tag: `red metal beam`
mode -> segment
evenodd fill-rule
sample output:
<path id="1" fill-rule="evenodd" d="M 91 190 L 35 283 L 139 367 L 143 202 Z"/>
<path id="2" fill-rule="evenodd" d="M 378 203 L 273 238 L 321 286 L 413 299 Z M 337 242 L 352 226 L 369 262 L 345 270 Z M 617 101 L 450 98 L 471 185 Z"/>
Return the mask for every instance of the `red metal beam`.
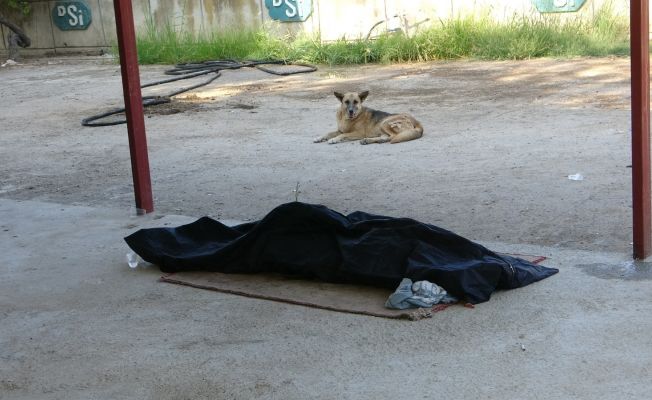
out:
<path id="1" fill-rule="evenodd" d="M 648 0 L 631 0 L 630 11 L 631 70 L 632 132 L 632 171 L 633 225 L 633 255 L 635 259 L 643 259 L 650 256 L 652 247 L 652 225 L 651 220 L 652 204 L 651 200 L 650 149 L 650 85 L 649 62 L 649 5 Z"/>
<path id="2" fill-rule="evenodd" d="M 136 40 L 131 0 L 114 0 L 114 5 L 122 78 L 130 150 L 136 207 L 138 215 L 153 212 L 153 201 L 145 129 L 136 44 Z"/>

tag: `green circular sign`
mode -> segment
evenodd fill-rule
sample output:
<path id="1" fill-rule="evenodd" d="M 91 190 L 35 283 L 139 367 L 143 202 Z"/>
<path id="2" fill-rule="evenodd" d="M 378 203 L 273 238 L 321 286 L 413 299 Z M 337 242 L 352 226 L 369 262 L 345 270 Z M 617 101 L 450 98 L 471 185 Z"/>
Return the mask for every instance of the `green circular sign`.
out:
<path id="1" fill-rule="evenodd" d="M 312 12 L 312 0 L 265 0 L 265 5 L 269 12 L 270 17 L 275 20 L 286 22 L 302 22 L 308 19 L 308 18 Z"/>
<path id="2" fill-rule="evenodd" d="M 531 0 L 539 12 L 544 13 L 555 13 L 576 12 L 583 6 L 586 0 Z"/>
<path id="3" fill-rule="evenodd" d="M 83 2 L 79 1 L 58 1 L 54 3 L 54 7 L 52 11 L 52 18 L 55 25 L 61 30 L 84 30 L 88 28 L 92 20 L 90 8 Z"/>

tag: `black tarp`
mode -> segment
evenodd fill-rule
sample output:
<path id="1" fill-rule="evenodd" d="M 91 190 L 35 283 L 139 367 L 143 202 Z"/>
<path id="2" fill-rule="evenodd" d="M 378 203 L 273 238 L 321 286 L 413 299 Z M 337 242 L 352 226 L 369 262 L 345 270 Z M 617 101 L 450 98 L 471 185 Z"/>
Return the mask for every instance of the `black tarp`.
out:
<path id="1" fill-rule="evenodd" d="M 518 288 L 540 280 L 557 273 L 557 269 L 537 265 L 521 259 L 495 253 L 482 246 L 444 229 L 411 219 L 380 216 L 358 211 L 345 216 L 324 206 L 294 202 L 278 206 L 259 221 L 230 227 L 207 217 L 179 227 L 142 229 L 125 238 L 128 245 L 147 262 L 158 265 L 163 272 L 173 272 L 203 270 L 227 273 L 250 273 L 273 272 L 332 282 L 364 284 L 395 289 L 403 277 L 416 281 L 428 280 L 441 286 L 451 294 L 474 304 L 487 301 L 495 290 Z"/>

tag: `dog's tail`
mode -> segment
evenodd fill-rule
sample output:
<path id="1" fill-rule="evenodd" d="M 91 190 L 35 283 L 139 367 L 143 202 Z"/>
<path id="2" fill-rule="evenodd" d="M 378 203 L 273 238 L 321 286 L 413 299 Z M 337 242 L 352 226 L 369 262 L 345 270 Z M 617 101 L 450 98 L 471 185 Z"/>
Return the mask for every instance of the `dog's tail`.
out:
<path id="1" fill-rule="evenodd" d="M 420 138 L 423 134 L 423 127 L 418 121 L 414 120 L 413 122 L 414 128 L 403 131 L 392 137 L 390 141 L 393 144 L 403 142 Z"/>

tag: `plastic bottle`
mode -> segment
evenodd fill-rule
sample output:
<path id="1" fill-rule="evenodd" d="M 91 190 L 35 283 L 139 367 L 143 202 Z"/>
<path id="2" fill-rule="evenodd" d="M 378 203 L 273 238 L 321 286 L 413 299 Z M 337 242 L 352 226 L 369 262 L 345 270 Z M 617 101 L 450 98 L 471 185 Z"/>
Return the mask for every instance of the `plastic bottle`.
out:
<path id="1" fill-rule="evenodd" d="M 126 258 L 128 266 L 133 269 L 137 267 L 142 260 L 137 254 L 133 252 L 130 252 L 126 254 Z"/>

